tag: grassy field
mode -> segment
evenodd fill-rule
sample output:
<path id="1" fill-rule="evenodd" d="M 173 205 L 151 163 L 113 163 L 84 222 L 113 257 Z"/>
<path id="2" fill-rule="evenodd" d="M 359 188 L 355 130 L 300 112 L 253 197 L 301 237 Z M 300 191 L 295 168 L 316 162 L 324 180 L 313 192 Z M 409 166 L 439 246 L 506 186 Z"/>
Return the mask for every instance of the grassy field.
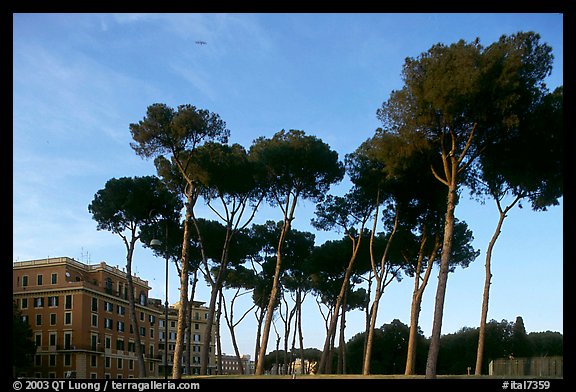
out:
<path id="1" fill-rule="evenodd" d="M 294 379 L 317 380 L 336 380 L 340 379 L 344 380 L 353 379 L 357 379 L 376 380 L 380 379 L 399 380 L 404 379 L 408 380 L 425 379 L 425 375 L 415 375 L 411 376 L 401 375 L 370 375 L 366 376 L 358 374 L 339 375 L 337 374 L 330 374 L 328 375 L 295 375 L 294 377 L 291 375 L 264 375 L 260 376 L 252 375 L 219 375 L 193 376 L 185 377 L 183 378 L 196 379 L 256 379 L 260 380 L 273 379 L 282 379 L 289 380 Z M 542 379 L 542 377 L 530 376 L 495 376 L 483 375 L 479 376 L 471 375 L 437 375 L 437 379 L 468 379 L 472 380 L 485 379 Z"/>

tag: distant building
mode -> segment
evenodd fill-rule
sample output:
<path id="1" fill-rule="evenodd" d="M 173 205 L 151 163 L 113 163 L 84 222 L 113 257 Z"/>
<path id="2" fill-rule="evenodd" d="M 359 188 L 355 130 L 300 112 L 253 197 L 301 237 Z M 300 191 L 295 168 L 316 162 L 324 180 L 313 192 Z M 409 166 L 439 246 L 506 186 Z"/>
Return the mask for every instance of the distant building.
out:
<path id="1" fill-rule="evenodd" d="M 169 308 L 167 334 L 165 323 L 165 309 L 161 300 L 148 298 L 150 288 L 145 280 L 132 275 L 139 328 L 136 332 L 130 322 L 126 275 L 124 271 L 103 262 L 95 265 L 87 265 L 67 257 L 13 262 L 13 298 L 22 314 L 22 318 L 30 324 L 37 349 L 31 369 L 19 372 L 18 376 L 45 378 L 63 378 L 73 375 L 78 378 L 132 378 L 138 376 L 138 363 L 135 352 L 135 333 L 139 333 L 145 357 L 146 372 L 149 376 L 158 377 L 163 374 L 166 337 L 168 337 L 168 366 L 171 373 L 176 334 L 177 312 L 174 307 Z M 192 326 L 192 343 L 189 359 L 192 369 L 191 373 L 198 373 L 200 366 L 200 347 L 207 317 L 207 309 L 202 302 L 194 302 Z M 211 346 L 209 369 L 215 369 L 214 350 Z"/>
<path id="2" fill-rule="evenodd" d="M 242 355 L 241 360 L 242 367 L 243 373 L 241 371 L 240 363 L 236 355 L 230 355 L 222 354 L 220 360 L 221 358 L 221 367 L 223 375 L 240 374 L 254 374 L 255 370 L 255 366 L 254 361 L 250 361 L 250 355 Z"/>

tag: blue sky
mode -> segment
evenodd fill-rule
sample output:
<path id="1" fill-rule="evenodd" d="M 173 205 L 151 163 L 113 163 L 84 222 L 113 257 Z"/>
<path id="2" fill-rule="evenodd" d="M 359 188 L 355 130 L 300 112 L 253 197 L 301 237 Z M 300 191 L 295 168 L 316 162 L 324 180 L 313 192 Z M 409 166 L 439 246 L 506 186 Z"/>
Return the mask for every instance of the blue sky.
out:
<path id="1" fill-rule="evenodd" d="M 149 104 L 164 103 L 173 107 L 188 103 L 221 115 L 231 132 L 230 141 L 249 147 L 257 136 L 269 137 L 281 129 L 301 129 L 324 140 L 343 157 L 354 150 L 380 126 L 375 112 L 394 89 L 402 87 L 401 72 L 405 57 L 415 57 L 439 42 L 447 44 L 478 38 L 486 47 L 504 34 L 535 30 L 553 48 L 554 68 L 547 82 L 550 89 L 563 84 L 563 16 L 557 13 L 383 14 L 32 14 L 13 14 L 13 261 L 65 256 L 89 263 L 105 262 L 125 266 L 125 250 L 119 236 L 97 230 L 87 207 L 108 179 L 156 174 L 153 163 L 137 156 L 130 147 L 129 125 L 142 119 Z M 522 315 L 527 331 L 563 331 L 563 202 L 545 212 L 533 212 L 528 208 L 511 210 L 494 251 L 489 319 L 512 321 Z M 442 333 L 452 333 L 465 326 L 476 327 L 479 322 L 484 273 L 484 253 L 499 216 L 492 200 L 484 205 L 469 199 L 465 191 L 455 213 L 458 219 L 466 221 L 474 233 L 474 245 L 482 254 L 472 265 L 449 276 Z M 397 318 L 408 325 L 412 280 L 407 278 L 388 287 L 380 304 L 378 327 Z M 152 286 L 152 296 L 164 298 L 163 262 L 141 247 L 136 251 L 134 271 Z M 305 347 L 322 347 L 325 326 L 313 297 L 305 300 Z M 318 244 L 341 236 L 337 233 L 316 232 L 309 224 L 315 205 L 302 201 L 296 212 L 295 228 L 315 233 Z M 430 336 L 436 283 L 435 272 L 423 301 L 420 325 L 426 336 Z M 254 354 L 254 317 L 249 315 L 238 328 L 242 353 Z M 364 314 L 356 310 L 348 316 L 347 339 L 363 330 Z M 257 222 L 282 219 L 280 213 L 264 206 L 257 216 Z M 176 270 L 171 266 L 169 298 L 171 303 L 178 299 Z M 233 353 L 228 334 L 223 330 L 223 352 Z M 200 287 L 198 299 L 208 300 L 208 288 Z M 200 216 L 216 219 L 208 210 L 200 207 Z M 347 183 L 334 187 L 334 193 L 346 192 Z M 195 44 L 200 39 L 208 45 Z"/>

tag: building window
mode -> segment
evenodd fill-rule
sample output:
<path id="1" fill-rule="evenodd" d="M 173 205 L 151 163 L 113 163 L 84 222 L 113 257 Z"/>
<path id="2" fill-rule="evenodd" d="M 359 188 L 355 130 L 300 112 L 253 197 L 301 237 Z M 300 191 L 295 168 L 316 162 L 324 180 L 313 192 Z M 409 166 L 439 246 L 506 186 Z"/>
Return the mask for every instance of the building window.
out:
<path id="1" fill-rule="evenodd" d="M 121 305 L 117 305 L 117 314 L 120 315 L 125 315 L 125 307 Z"/>
<path id="2" fill-rule="evenodd" d="M 145 306 L 146 304 L 146 296 L 144 292 L 141 292 L 140 295 L 140 305 Z"/>
<path id="3" fill-rule="evenodd" d="M 90 379 L 97 379 L 97 373 L 90 373 Z"/>
<path id="4" fill-rule="evenodd" d="M 57 307 L 58 305 L 58 296 L 51 296 L 49 297 L 48 298 L 48 303 L 49 307 Z"/>
<path id="5" fill-rule="evenodd" d="M 34 299 L 35 307 L 38 308 L 44 307 L 44 298 L 42 297 L 35 297 Z"/>
<path id="6" fill-rule="evenodd" d="M 90 358 L 90 363 L 91 367 L 97 367 L 97 357 L 96 355 L 92 355 L 90 356 L 91 360 Z"/>
<path id="7" fill-rule="evenodd" d="M 51 313 L 50 316 L 50 325 L 52 326 L 56 325 L 56 315 L 55 313 Z"/>
<path id="8" fill-rule="evenodd" d="M 64 349 L 67 350 L 68 350 L 72 349 L 72 345 L 71 343 L 72 337 L 72 333 L 70 332 L 65 332 L 64 335 Z"/>
<path id="9" fill-rule="evenodd" d="M 197 323 L 195 323 L 195 330 L 199 330 L 199 324 Z"/>
<path id="10" fill-rule="evenodd" d="M 113 304 L 109 302 L 105 301 L 104 303 L 105 307 L 105 311 L 108 312 L 113 312 Z"/>
<path id="11" fill-rule="evenodd" d="M 42 333 L 40 332 L 35 334 L 35 345 L 38 347 L 42 346 Z"/>
<path id="12" fill-rule="evenodd" d="M 64 315 L 64 324 L 67 325 L 71 325 L 72 323 L 72 313 L 70 312 L 65 312 Z"/>
<path id="13" fill-rule="evenodd" d="M 135 342 L 131 341 L 129 341 L 128 346 L 128 351 L 134 353 L 135 351 Z"/>
<path id="14" fill-rule="evenodd" d="M 29 322 L 29 316 L 27 315 L 22 315 L 22 322 L 28 324 Z"/>
<path id="15" fill-rule="evenodd" d="M 109 330 L 113 329 L 113 320 L 111 319 L 105 318 L 105 328 L 107 329 L 111 329 Z"/>
<path id="16" fill-rule="evenodd" d="M 98 336 L 94 334 L 92 335 L 91 336 L 91 350 L 95 351 L 97 350 Z"/>
<path id="17" fill-rule="evenodd" d="M 21 309 L 27 309 L 28 307 L 28 298 L 22 298 L 21 303 Z"/>
<path id="18" fill-rule="evenodd" d="M 49 334 L 49 346 L 56 346 L 57 335 L 58 334 L 54 332 Z"/>
<path id="19" fill-rule="evenodd" d="M 42 365 L 42 356 L 40 355 L 35 355 L 35 366 L 37 367 L 41 367 Z"/>
<path id="20" fill-rule="evenodd" d="M 144 321 L 145 319 L 145 317 L 144 312 L 140 312 L 140 321 Z"/>
<path id="21" fill-rule="evenodd" d="M 145 327 L 140 327 L 140 335 L 142 336 L 146 336 L 146 331 Z"/>
<path id="22" fill-rule="evenodd" d="M 105 283 L 105 289 L 106 293 L 111 294 L 112 292 L 112 280 L 110 278 L 106 278 Z"/>
<path id="23" fill-rule="evenodd" d="M 42 324 L 42 316 L 41 314 L 37 314 L 36 317 L 36 324 L 37 326 L 41 326 Z"/>
<path id="24" fill-rule="evenodd" d="M 123 360 L 122 358 L 118 358 L 117 361 L 117 369 L 123 369 Z"/>
<path id="25" fill-rule="evenodd" d="M 105 348 L 107 349 L 111 349 L 111 337 L 107 336 L 105 338 Z"/>
<path id="26" fill-rule="evenodd" d="M 42 274 L 38 274 L 37 277 L 37 285 L 39 286 L 43 284 L 43 276 Z"/>
<path id="27" fill-rule="evenodd" d="M 96 327 L 98 327 L 98 315 L 96 314 L 92 314 L 91 317 L 91 326 Z"/>
<path id="28" fill-rule="evenodd" d="M 120 332 L 124 332 L 125 328 L 125 323 L 122 321 L 118 321 L 117 324 L 117 330 Z"/>
<path id="29" fill-rule="evenodd" d="M 134 370 L 134 360 L 130 359 L 129 360 L 129 364 L 128 362 L 129 370 Z"/>
<path id="30" fill-rule="evenodd" d="M 71 355 L 69 353 L 65 353 L 67 354 L 64 354 L 64 366 L 68 366 L 67 367 L 71 366 Z"/>
<path id="31" fill-rule="evenodd" d="M 92 304 L 91 308 L 93 312 L 97 312 L 98 310 L 98 299 L 95 297 L 93 297 L 92 300 Z"/>
<path id="32" fill-rule="evenodd" d="M 108 357 L 105 357 L 105 368 L 110 368 L 111 364 L 111 360 L 110 359 L 112 358 Z"/>
<path id="33" fill-rule="evenodd" d="M 23 275 L 22 278 L 22 286 L 24 287 L 28 286 L 28 277 L 27 275 Z"/>
<path id="34" fill-rule="evenodd" d="M 51 367 L 55 367 L 56 365 L 56 355 L 52 354 L 50 355 L 49 356 L 49 366 Z"/>
<path id="35" fill-rule="evenodd" d="M 72 295 L 66 295 L 65 298 L 65 309 L 68 310 L 72 309 Z"/>
<path id="36" fill-rule="evenodd" d="M 150 338 L 154 338 L 154 329 L 151 328 L 150 331 Z"/>
<path id="37" fill-rule="evenodd" d="M 116 346 L 117 346 L 117 350 L 122 351 L 124 351 L 125 347 L 124 344 L 124 340 L 122 339 L 117 339 Z"/>
<path id="38" fill-rule="evenodd" d="M 51 284 L 57 284 L 57 273 L 52 273 L 51 276 Z"/>

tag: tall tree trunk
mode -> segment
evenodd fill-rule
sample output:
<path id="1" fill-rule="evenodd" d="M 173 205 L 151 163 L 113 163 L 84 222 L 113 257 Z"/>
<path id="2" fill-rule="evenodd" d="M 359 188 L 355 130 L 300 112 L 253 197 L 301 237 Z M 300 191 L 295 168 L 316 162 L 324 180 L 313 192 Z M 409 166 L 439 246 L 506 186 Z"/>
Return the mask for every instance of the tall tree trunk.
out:
<path id="1" fill-rule="evenodd" d="M 356 260 L 362 237 L 363 225 L 359 232 L 359 237 L 357 241 L 352 238 L 353 253 L 348 263 L 339 293 L 336 300 L 335 309 L 332 314 L 324 344 L 323 352 L 322 352 L 317 372 L 319 374 L 324 374 L 326 370 L 326 363 L 329 344 L 331 337 L 336 331 L 337 318 L 341 307 L 342 301 L 345 295 L 347 289 L 354 264 Z"/>
<path id="2" fill-rule="evenodd" d="M 338 359 L 337 374 L 346 374 L 345 349 L 345 335 L 344 337 L 346 323 L 345 319 L 347 303 L 347 294 L 344 295 L 340 320 L 339 341 L 339 350 Z"/>
<path id="3" fill-rule="evenodd" d="M 221 332 L 220 325 L 222 302 L 223 294 L 220 288 L 218 299 L 218 306 L 216 318 L 216 329 L 215 333 L 216 343 L 216 352 L 217 374 L 222 374 L 222 360 L 221 362 L 222 354 L 221 337 L 220 330 Z"/>
<path id="4" fill-rule="evenodd" d="M 370 246 L 370 251 L 372 262 L 372 266 L 376 280 L 377 286 L 376 284 L 375 297 L 371 308 L 370 317 L 370 322 L 368 330 L 368 335 L 366 341 L 366 346 L 363 367 L 363 375 L 370 375 L 370 367 L 372 348 L 374 336 L 374 331 L 376 327 L 377 312 L 380 300 L 386 286 L 387 286 L 386 277 L 388 270 L 386 263 L 390 246 L 397 229 L 399 219 L 398 218 L 398 210 L 397 208 L 394 220 L 394 225 L 391 233 L 389 237 L 380 262 L 380 271 L 376 271 L 373 256 L 373 242 L 375 227 L 372 232 L 372 236 Z M 376 212 L 375 219 L 375 225 L 378 214 Z"/>
<path id="5" fill-rule="evenodd" d="M 299 347 L 301 362 L 301 374 L 305 374 L 308 373 L 304 371 L 304 343 L 302 329 L 302 306 L 303 298 L 299 289 L 297 292 L 297 320 L 297 327 L 299 339 Z"/>
<path id="6" fill-rule="evenodd" d="M 450 183 L 447 202 L 447 211 L 445 216 L 444 235 L 436 296 L 432 331 L 426 367 L 426 379 L 436 378 L 436 368 L 439 349 L 439 345 L 442 323 L 444 303 L 448 276 L 450 259 L 452 246 L 454 222 L 454 214 L 457 196 L 457 186 L 455 177 L 456 173 L 456 169 L 454 165 L 454 179 Z"/>
<path id="7" fill-rule="evenodd" d="M 405 375 L 411 375 L 416 374 L 416 363 L 417 341 L 420 311 L 423 294 L 429 280 L 437 252 L 441 245 L 439 236 L 435 236 L 435 243 L 433 248 L 429 255 L 425 273 L 420 284 L 420 277 L 423 269 L 424 247 L 427 241 L 426 229 L 424 227 L 418 258 L 415 276 L 414 290 L 412 296 L 410 326 Z"/>
<path id="8" fill-rule="evenodd" d="M 209 356 L 210 348 L 212 337 L 212 329 L 214 322 L 216 305 L 224 277 L 224 273 L 227 267 L 228 254 L 230 243 L 233 233 L 230 226 L 228 224 L 221 258 L 220 265 L 215 281 L 211 280 L 209 267 L 205 262 L 206 273 L 210 280 L 211 288 L 211 293 L 206 324 L 206 328 L 202 340 L 200 359 L 200 374 L 204 375 L 208 374 Z"/>
<path id="9" fill-rule="evenodd" d="M 289 344 L 289 340 L 291 328 L 291 322 L 293 318 L 296 311 L 296 303 L 291 310 L 289 310 L 287 301 L 283 298 L 284 302 L 286 306 L 286 319 L 284 319 L 284 349 L 283 360 L 284 358 L 283 367 L 283 374 L 288 374 L 288 368 L 290 364 L 288 349 Z M 290 360 L 292 356 L 290 352 Z"/>
<path id="10" fill-rule="evenodd" d="M 186 336 L 186 350 L 187 354 L 185 358 L 185 366 L 186 374 L 190 375 L 192 374 L 191 363 L 190 363 L 192 355 L 193 349 L 192 350 L 193 345 L 192 332 L 191 324 L 193 319 L 193 314 L 194 306 L 193 306 L 196 288 L 197 282 L 197 269 L 194 274 L 189 303 L 188 319 L 189 321 Z"/>
<path id="11" fill-rule="evenodd" d="M 279 289 L 279 283 L 282 270 L 282 252 L 285 239 L 290 229 L 297 201 L 297 195 L 295 195 L 290 203 L 290 197 L 287 197 L 286 206 L 283 225 L 278 243 L 275 272 L 274 275 L 273 283 L 268 303 L 265 317 L 264 328 L 261 341 L 259 353 L 258 357 L 263 359 L 265 357 L 272 321 L 277 296 Z M 263 371 L 264 361 L 259 359 L 255 373 L 257 375 L 262 375 Z M 290 204 L 290 210 L 287 209 Z"/>
<path id="12" fill-rule="evenodd" d="M 190 270 L 188 253 L 190 236 L 190 222 L 193 218 L 193 208 L 196 198 L 193 191 L 186 192 L 187 197 L 186 210 L 184 225 L 184 230 L 181 261 L 180 288 L 180 305 L 178 313 L 177 333 L 173 361 L 172 379 L 180 379 L 182 376 L 182 370 L 181 365 L 184 346 L 184 339 L 187 316 L 189 275 Z"/>
<path id="13" fill-rule="evenodd" d="M 262 323 L 264 319 L 264 316 L 265 308 L 258 308 L 255 313 L 257 320 L 256 340 L 255 345 L 255 350 L 254 354 L 255 360 L 255 369 L 257 368 L 260 357 L 259 359 L 260 345 L 261 335 Z"/>
<path id="14" fill-rule="evenodd" d="M 366 338 L 365 354 L 363 360 L 363 375 L 370 375 L 370 369 L 371 355 L 373 343 L 375 325 L 376 323 L 377 311 L 381 293 L 380 289 L 377 287 L 375 294 L 375 297 L 372 303 L 371 308 L 370 314 L 371 316 Z"/>
<path id="15" fill-rule="evenodd" d="M 443 242 L 435 304 L 433 324 L 426 367 L 426 379 L 432 379 L 436 378 L 436 368 L 438 356 L 443 314 L 444 303 L 452 248 L 455 214 L 454 214 L 458 196 L 458 175 L 465 171 L 468 166 L 473 162 L 474 158 L 469 158 L 468 162 L 460 166 L 471 145 L 477 124 L 475 123 L 472 128 L 467 141 L 459 157 L 457 157 L 456 144 L 456 136 L 451 128 L 449 131 L 451 140 L 451 145 L 450 150 L 446 151 L 443 134 L 440 140 L 442 149 L 441 153 L 444 171 L 444 178 L 440 177 L 432 166 L 432 172 L 436 179 L 437 179 L 448 187 L 447 202 L 447 209 L 445 217 Z"/>
<path id="16" fill-rule="evenodd" d="M 134 230 L 132 230 L 132 238 L 129 244 L 123 236 L 127 250 L 126 265 L 126 273 L 129 307 L 130 321 L 134 331 L 135 345 L 135 349 L 138 362 L 138 372 L 139 378 L 146 378 L 145 354 L 142 349 L 139 324 L 136 312 L 134 293 L 134 286 L 132 276 L 132 262 L 135 244 Z"/>
<path id="17" fill-rule="evenodd" d="M 499 214 L 499 220 L 494 233 L 487 247 L 485 263 L 485 279 L 483 293 L 483 298 L 479 331 L 479 335 L 475 371 L 475 375 L 482 375 L 482 366 L 485 341 L 485 333 L 487 320 L 489 299 L 489 294 L 492 274 L 491 273 L 491 256 L 496 242 L 501 232 L 501 228 L 509 210 L 520 200 L 521 196 L 519 196 L 508 206 L 503 210 L 502 210 L 499 199 L 495 196 L 496 201 Z"/>

